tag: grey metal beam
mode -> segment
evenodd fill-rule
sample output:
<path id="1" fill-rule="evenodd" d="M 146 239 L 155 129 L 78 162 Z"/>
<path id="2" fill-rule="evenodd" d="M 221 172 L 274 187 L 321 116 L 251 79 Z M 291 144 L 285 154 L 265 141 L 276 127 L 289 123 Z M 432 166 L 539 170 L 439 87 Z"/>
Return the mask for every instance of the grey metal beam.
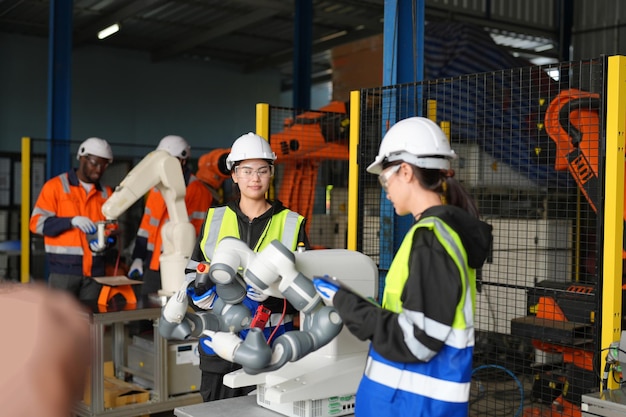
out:
<path id="1" fill-rule="evenodd" d="M 351 31 L 342 36 L 340 36 L 327 40 L 321 40 L 313 41 L 312 54 L 319 53 L 333 48 L 337 46 L 380 34 L 382 32 L 364 29 L 360 30 Z M 288 49 L 254 61 L 244 67 L 244 72 L 251 73 L 266 68 L 290 62 L 293 58 L 293 48 Z"/>
<path id="2" fill-rule="evenodd" d="M 426 7 L 426 20 L 435 19 L 469 23 L 484 27 L 493 28 L 512 32 L 538 36 L 556 40 L 558 39 L 558 33 L 557 29 L 552 29 L 538 26 L 522 25 L 506 21 L 500 21 L 495 19 L 483 17 L 478 17 L 474 15 L 467 15 L 456 12 L 453 13 L 448 10 L 430 7 Z"/>
<path id="3" fill-rule="evenodd" d="M 266 19 L 280 13 L 280 11 L 267 9 L 265 10 L 252 12 L 238 18 L 233 19 L 222 25 L 217 26 L 212 29 L 189 38 L 170 47 L 163 48 L 155 51 L 151 54 L 152 60 L 156 62 L 165 60 L 173 56 L 176 56 L 212 39 L 228 34 L 255 23 Z"/>

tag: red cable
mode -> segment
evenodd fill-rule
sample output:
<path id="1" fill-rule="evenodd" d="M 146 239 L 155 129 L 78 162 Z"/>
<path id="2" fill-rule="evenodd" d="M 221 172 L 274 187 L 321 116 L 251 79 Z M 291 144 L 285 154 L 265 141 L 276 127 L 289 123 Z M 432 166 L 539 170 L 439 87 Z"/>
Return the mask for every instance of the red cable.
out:
<path id="1" fill-rule="evenodd" d="M 283 298 L 283 310 L 279 321 L 272 332 L 268 338 L 267 343 L 269 345 L 280 325 L 283 321 L 286 313 L 287 303 L 286 299 Z M 271 314 L 270 316 L 270 327 L 271 325 Z"/>

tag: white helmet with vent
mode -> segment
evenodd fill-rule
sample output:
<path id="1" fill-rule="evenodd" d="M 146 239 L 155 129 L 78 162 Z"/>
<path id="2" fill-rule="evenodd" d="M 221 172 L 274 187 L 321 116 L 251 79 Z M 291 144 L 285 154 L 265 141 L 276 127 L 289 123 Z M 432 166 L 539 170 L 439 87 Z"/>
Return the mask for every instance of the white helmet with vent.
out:
<path id="1" fill-rule="evenodd" d="M 164 150 L 174 157 L 179 158 L 185 160 L 189 158 L 190 154 L 190 147 L 188 143 L 185 139 L 180 136 L 174 135 L 169 135 L 162 138 L 157 147 L 157 150 Z"/>
<path id="2" fill-rule="evenodd" d="M 403 161 L 422 168 L 431 169 L 450 169 L 450 160 L 458 157 L 451 148 L 447 137 L 437 124 L 428 118 L 420 117 L 411 117 L 399 121 L 389 129 L 382 140 L 378 154 L 373 163 L 367 167 L 367 171 L 373 174 L 380 174 L 384 163 L 396 161 Z"/>
<path id="3" fill-rule="evenodd" d="M 111 163 L 113 160 L 113 156 L 111 148 L 107 141 L 103 139 L 95 137 L 91 137 L 82 142 L 79 146 L 76 159 L 80 159 L 81 156 L 91 155 L 103 158 L 109 160 Z"/>

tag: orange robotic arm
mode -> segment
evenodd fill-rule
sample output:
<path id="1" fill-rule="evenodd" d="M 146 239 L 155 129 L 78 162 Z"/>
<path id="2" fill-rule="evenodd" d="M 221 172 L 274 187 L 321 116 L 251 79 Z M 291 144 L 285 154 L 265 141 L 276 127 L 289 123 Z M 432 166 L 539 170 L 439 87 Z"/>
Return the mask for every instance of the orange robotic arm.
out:
<path id="1" fill-rule="evenodd" d="M 582 192 L 594 211 L 597 212 L 598 206 L 599 190 L 601 186 L 598 177 L 600 122 L 599 115 L 600 99 L 598 94 L 572 89 L 561 92 L 549 105 L 545 117 L 545 124 L 547 133 L 557 146 L 557 156 L 555 162 L 555 169 L 560 170 L 568 169 Z M 622 215 L 626 223 L 626 204 Z M 626 249 L 622 254 L 626 260 Z"/>
<path id="2" fill-rule="evenodd" d="M 332 102 L 316 111 L 305 112 L 294 118 L 285 119 L 283 131 L 271 135 L 270 144 L 277 157 L 277 163 L 284 166 L 282 178 L 282 183 L 291 185 L 287 187 L 279 187 L 278 198 L 286 206 L 308 218 L 312 216 L 315 191 L 320 161 L 327 160 L 349 160 L 348 129 L 349 121 L 345 102 Z"/>

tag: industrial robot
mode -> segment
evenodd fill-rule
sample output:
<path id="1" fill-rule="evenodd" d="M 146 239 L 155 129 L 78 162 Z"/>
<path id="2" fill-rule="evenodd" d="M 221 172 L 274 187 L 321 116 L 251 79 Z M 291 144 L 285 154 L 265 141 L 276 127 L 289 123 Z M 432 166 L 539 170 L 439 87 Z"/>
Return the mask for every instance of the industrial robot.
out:
<path id="1" fill-rule="evenodd" d="M 345 285 L 362 295 L 371 297 L 375 295 L 377 278 L 377 267 L 369 257 L 358 252 L 341 249 L 334 249 L 293 252 L 276 240 L 259 252 L 254 252 L 241 240 L 227 236 L 219 243 L 211 264 L 199 263 L 193 278 L 202 282 L 209 280 L 216 285 L 217 298 L 212 311 L 193 312 L 188 309 L 187 285 L 183 284 L 162 310 L 159 331 L 166 339 L 183 339 L 208 335 L 210 347 L 222 358 L 242 365 L 242 369 L 225 376 L 224 383 L 232 387 L 256 385 L 263 394 L 256 398 L 260 405 L 280 411 L 281 406 L 292 402 L 349 395 L 355 392 L 364 368 L 368 344 L 355 339 L 343 326 L 341 319 L 333 306 L 325 304 L 315 290 L 311 278 L 315 276 L 328 275 L 339 277 Z M 260 328 L 250 327 L 252 319 L 249 309 L 240 303 L 245 298 L 247 285 L 266 295 L 287 299 L 300 313 L 300 329 L 287 332 L 275 339 L 271 346 L 267 343 Z M 238 331 L 250 328 L 245 338 L 239 338 Z"/>
<path id="2" fill-rule="evenodd" d="M 133 204 L 140 199 L 153 187 L 157 187 L 161 193 L 166 204 L 170 220 L 162 228 L 163 251 L 160 257 L 160 264 L 162 288 L 159 292 L 160 295 L 170 296 L 176 292 L 185 278 L 185 268 L 191 255 L 195 241 L 195 229 L 189 221 L 185 201 L 186 188 L 179 160 L 163 150 L 155 150 L 146 155 L 126 176 L 103 205 L 102 212 L 107 220 L 97 224 L 98 239 L 94 246 L 106 246 L 105 227 L 108 222 L 115 221 Z"/>

